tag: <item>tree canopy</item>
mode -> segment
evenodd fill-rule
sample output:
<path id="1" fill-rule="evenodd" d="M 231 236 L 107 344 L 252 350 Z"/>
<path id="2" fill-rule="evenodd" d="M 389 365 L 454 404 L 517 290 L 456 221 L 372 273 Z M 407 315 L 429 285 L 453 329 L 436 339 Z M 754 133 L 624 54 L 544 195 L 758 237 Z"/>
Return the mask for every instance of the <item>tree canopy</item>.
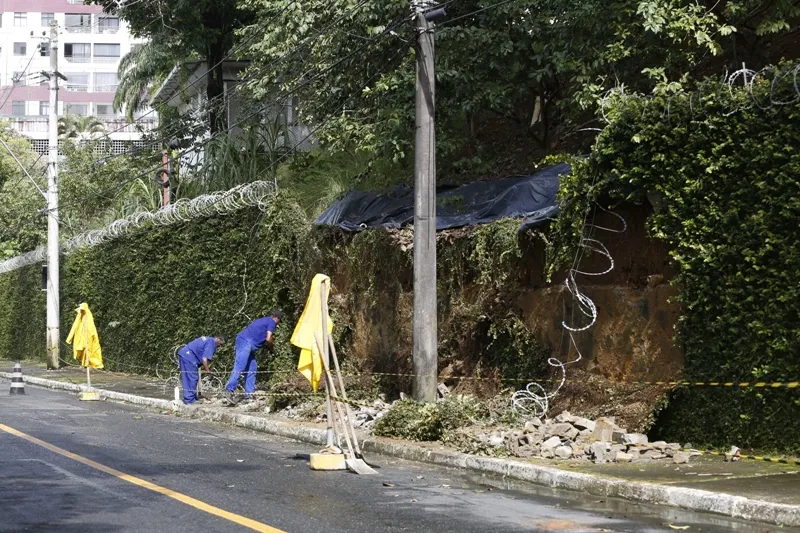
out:
<path id="1" fill-rule="evenodd" d="M 604 92 L 616 86 L 629 91 L 681 91 L 703 77 L 746 66 L 758 69 L 788 52 L 800 15 L 799 2 L 788 0 L 697 1 L 693 0 L 534 0 L 499 3 L 476 0 L 462 0 L 447 5 L 448 16 L 436 28 L 437 126 L 440 153 L 455 161 L 471 158 L 494 139 L 531 146 L 530 155 L 585 147 L 599 124 L 597 112 Z M 247 81 L 256 98 L 266 99 L 281 94 L 298 98 L 302 119 L 320 127 L 320 138 L 334 145 L 353 143 L 366 150 L 407 157 L 413 140 L 414 34 L 407 1 L 368 2 L 353 0 L 332 3 L 319 0 L 298 4 L 290 0 L 245 0 L 246 7 L 258 13 L 255 22 L 239 32 L 253 62 Z"/>
<path id="2" fill-rule="evenodd" d="M 244 3 L 236 0 L 177 0 L 150 2 L 118 2 L 114 0 L 95 0 L 106 12 L 118 15 L 129 24 L 131 33 L 135 36 L 150 39 L 150 44 L 132 52 L 121 62 L 120 69 L 122 91 L 118 93 L 118 108 L 123 101 L 133 107 L 141 106 L 144 102 L 142 94 L 146 85 L 152 86 L 168 72 L 178 62 L 196 58 L 204 58 L 210 70 L 206 79 L 206 93 L 209 100 L 222 95 L 224 91 L 222 61 L 231 50 L 234 44 L 236 30 L 251 22 L 254 13 Z M 224 127 L 224 115 L 212 107 L 209 113 L 208 123 L 211 130 L 215 131 Z M 126 80 L 132 73 L 137 76 Z"/>

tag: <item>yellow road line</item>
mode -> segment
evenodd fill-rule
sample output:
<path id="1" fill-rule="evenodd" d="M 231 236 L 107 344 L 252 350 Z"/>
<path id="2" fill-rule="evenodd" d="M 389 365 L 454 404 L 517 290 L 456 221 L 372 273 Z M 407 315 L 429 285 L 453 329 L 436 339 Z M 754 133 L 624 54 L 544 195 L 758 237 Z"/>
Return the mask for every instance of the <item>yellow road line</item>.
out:
<path id="1" fill-rule="evenodd" d="M 28 441 L 56 453 L 133 484 L 166 496 L 200 510 L 262 533 L 286 533 L 286 532 L 265 524 L 205 503 L 196 499 L 117 470 L 63 449 L 0 423 L 0 430 Z"/>

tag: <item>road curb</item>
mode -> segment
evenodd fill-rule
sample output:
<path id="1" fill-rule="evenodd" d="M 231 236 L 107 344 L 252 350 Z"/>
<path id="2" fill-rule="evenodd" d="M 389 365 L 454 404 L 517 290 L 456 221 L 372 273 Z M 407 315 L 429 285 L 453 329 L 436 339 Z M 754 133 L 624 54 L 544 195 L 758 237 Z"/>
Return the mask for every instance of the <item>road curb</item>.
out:
<path id="1" fill-rule="evenodd" d="M 714 513 L 734 518 L 793 527 L 800 526 L 800 506 L 774 503 L 710 491 L 640 482 L 569 471 L 518 461 L 477 456 L 444 450 L 435 450 L 416 444 L 380 438 L 367 438 L 362 445 L 365 451 L 415 461 L 500 475 L 554 488 L 578 491 L 598 496 L 620 498 L 644 503 L 665 505 L 697 511 Z M 325 430 L 300 426 L 219 408 L 178 405 L 171 401 L 94 388 L 104 398 L 162 410 L 167 410 L 195 419 L 218 422 L 318 445 L 325 444 Z M 24 376 L 25 383 L 49 388 L 78 392 L 87 390 L 87 386 L 28 376 Z M 11 374 L 0 371 L 0 376 L 10 378 Z"/>

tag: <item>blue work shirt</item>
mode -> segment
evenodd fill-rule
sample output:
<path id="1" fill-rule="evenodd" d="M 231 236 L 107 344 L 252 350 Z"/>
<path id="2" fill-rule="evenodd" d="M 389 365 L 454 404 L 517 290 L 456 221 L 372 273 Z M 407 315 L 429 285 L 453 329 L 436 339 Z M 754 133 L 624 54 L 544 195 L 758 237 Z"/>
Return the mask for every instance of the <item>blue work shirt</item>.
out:
<path id="1" fill-rule="evenodd" d="M 199 367 L 201 365 L 204 358 L 211 362 L 217 348 L 215 337 L 202 336 L 195 339 L 182 348 L 179 353 L 188 355 L 189 360 L 191 363 L 193 357 Z"/>
<path id="2" fill-rule="evenodd" d="M 267 332 L 275 332 L 276 324 L 272 317 L 264 317 L 255 320 L 244 329 L 239 335 L 250 342 L 254 349 L 259 349 L 265 344 Z"/>

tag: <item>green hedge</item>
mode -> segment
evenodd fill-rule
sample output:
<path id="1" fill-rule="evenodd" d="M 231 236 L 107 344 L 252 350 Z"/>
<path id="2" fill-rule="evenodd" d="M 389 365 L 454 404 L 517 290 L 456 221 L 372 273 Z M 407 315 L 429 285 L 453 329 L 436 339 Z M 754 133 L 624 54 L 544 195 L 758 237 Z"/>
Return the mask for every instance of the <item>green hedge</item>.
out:
<path id="1" fill-rule="evenodd" d="M 561 186 L 567 208 L 559 222 L 561 260 L 569 258 L 590 202 L 653 202 L 655 211 L 649 222 L 652 235 L 671 244 L 682 308 L 678 336 L 685 352 L 685 377 L 691 381 L 797 381 L 800 377 L 800 157 L 798 130 L 800 109 L 793 84 L 792 66 L 782 67 L 774 85 L 768 73 L 753 85 L 752 91 L 721 86 L 718 81 L 709 82 L 690 96 L 623 99 L 609 110 L 612 122 L 602 133 L 589 159 Z M 655 425 L 658 438 L 689 441 L 696 445 L 735 445 L 800 452 L 800 390 L 739 391 L 693 388 L 676 392 Z M 772 100 L 795 103 L 788 105 L 771 105 Z"/>
<path id="2" fill-rule="evenodd" d="M 107 369 L 152 372 L 156 366 L 171 368 L 172 348 L 202 334 L 222 333 L 234 337 L 251 319 L 280 307 L 287 319 L 277 334 L 276 353 L 268 368 L 272 370 L 292 370 L 297 357 L 287 341 L 303 307 L 311 278 L 317 271 L 330 275 L 335 286 L 331 306 L 340 353 L 349 369 L 368 372 L 411 373 L 412 250 L 403 244 L 411 242 L 411 232 L 367 231 L 354 235 L 314 228 L 298 204 L 289 196 L 281 194 L 264 213 L 255 208 L 163 228 L 155 228 L 69 255 L 61 260 L 62 341 L 69 330 L 79 301 L 88 301 L 99 329 Z M 441 367 L 463 358 L 466 345 L 472 357 L 490 350 L 486 369 L 505 377 L 529 377 L 534 369 L 542 369 L 546 354 L 530 330 L 521 326 L 521 310 L 507 307 L 503 295 L 517 290 L 525 273 L 516 233 L 517 221 L 503 221 L 440 239 L 440 323 L 442 327 Z M 35 265 L 0 277 L 0 358 L 13 354 L 44 360 L 44 297 L 39 290 L 41 266 Z M 386 377 L 363 384 L 391 394 L 409 390 L 410 378 Z M 231 345 L 221 351 L 219 361 L 229 368 L 232 358 Z M 62 343 L 62 358 L 71 359 L 71 348 Z M 510 363 L 522 355 L 529 364 Z M 275 374 L 273 383 L 284 380 L 286 374 Z"/>

